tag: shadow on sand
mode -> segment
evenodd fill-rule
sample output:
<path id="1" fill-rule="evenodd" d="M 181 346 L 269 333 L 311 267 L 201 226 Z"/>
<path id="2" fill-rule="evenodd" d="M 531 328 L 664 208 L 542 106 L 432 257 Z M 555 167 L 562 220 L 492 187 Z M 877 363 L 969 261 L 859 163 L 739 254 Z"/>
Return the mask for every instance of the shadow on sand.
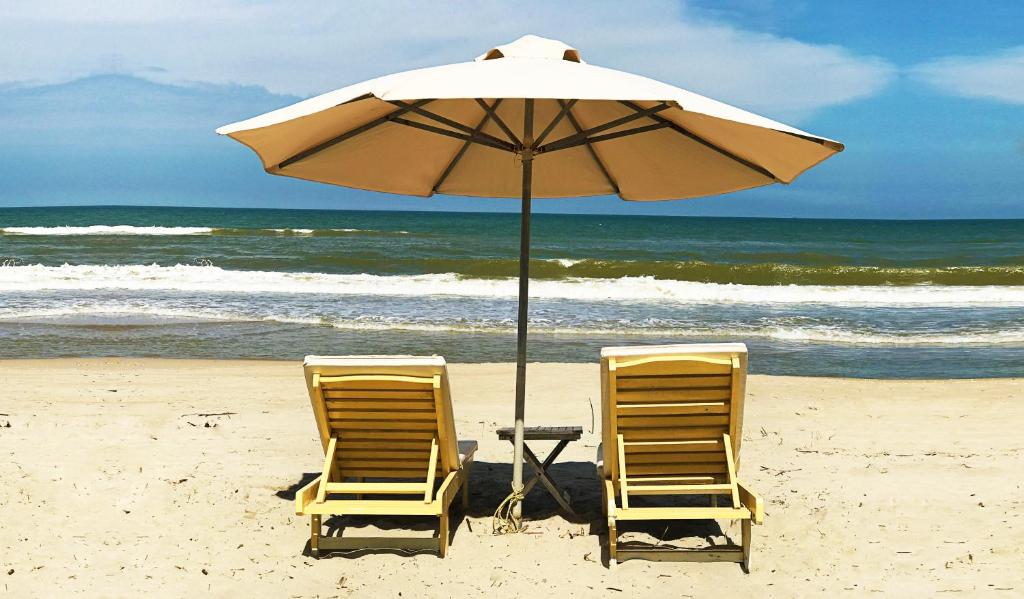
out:
<path id="1" fill-rule="evenodd" d="M 542 484 L 537 484 L 524 500 L 524 519 L 527 523 L 559 518 L 570 524 L 588 526 L 588 534 L 599 538 L 602 549 L 603 561 L 607 564 L 607 524 L 601 513 L 601 484 L 592 462 L 565 462 L 552 465 L 548 471 L 559 487 L 568 497 L 575 513 L 564 513 Z M 697 546 L 721 546 L 726 534 L 716 521 L 685 520 L 666 522 L 623 522 L 619 524 L 620 546 L 641 547 L 663 547 L 667 544 L 690 547 Z M 449 540 L 453 539 L 468 518 L 489 520 L 510 490 L 512 467 L 510 463 L 473 462 L 469 477 L 469 509 L 463 510 L 458 499 L 453 502 L 450 514 Z M 324 520 L 324 536 L 344 536 L 349 531 L 406 531 L 412 537 L 437 538 L 438 520 L 434 517 L 410 516 L 333 516 Z M 415 550 L 376 548 L 331 552 L 326 555 L 332 557 L 356 558 L 364 555 L 388 553 L 402 555 L 421 553 L 436 553 L 436 548 L 429 547 Z M 297 482 L 274 494 L 281 499 L 293 502 L 297 491 L 317 477 L 320 473 L 304 473 Z M 640 505 L 663 505 L 658 497 L 641 497 L 630 501 Z M 686 497 L 682 505 L 708 505 L 698 497 Z M 528 466 L 523 474 L 528 481 L 534 474 Z M 303 554 L 311 555 L 308 540 Z M 672 504 L 681 505 L 677 498 Z"/>

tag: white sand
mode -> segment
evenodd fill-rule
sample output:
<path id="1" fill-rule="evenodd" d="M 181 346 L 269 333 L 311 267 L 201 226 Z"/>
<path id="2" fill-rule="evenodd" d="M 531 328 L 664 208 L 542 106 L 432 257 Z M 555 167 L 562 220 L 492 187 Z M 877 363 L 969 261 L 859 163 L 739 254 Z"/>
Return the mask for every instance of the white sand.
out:
<path id="1" fill-rule="evenodd" d="M 380 554 L 315 560 L 302 554 L 308 540 L 308 520 L 294 516 L 288 494 L 304 474 L 319 470 L 322 456 L 298 363 L 285 362 L 69 359 L 0 362 L 0 588 L 9 596 L 179 596 L 195 593 L 218 596 L 503 597 L 558 595 L 626 597 L 867 595 L 1016 597 L 1024 595 L 1024 492 L 1024 380 L 932 381 L 909 382 L 754 376 L 749 380 L 741 477 L 769 501 L 765 526 L 754 528 L 753 573 L 745 576 L 736 564 L 625 562 L 610 572 L 602 562 L 603 527 L 599 514 L 599 487 L 592 465 L 600 424 L 597 365 L 531 364 L 527 424 L 583 425 L 585 438 L 569 447 L 553 472 L 592 521 L 571 524 L 560 517 L 540 486 L 528 498 L 525 511 L 534 518 L 526 535 L 492 537 L 490 515 L 507 490 L 511 447 L 495 439 L 494 428 L 511 424 L 513 365 L 451 365 L 459 437 L 479 440 L 468 516 L 457 520 L 449 556 Z M 738 538 L 738 528 L 697 522 L 635 532 L 698 546 L 710 539 Z M 389 522 L 389 534 L 402 533 L 403 522 Z M 422 524 L 414 534 L 431 534 Z"/>

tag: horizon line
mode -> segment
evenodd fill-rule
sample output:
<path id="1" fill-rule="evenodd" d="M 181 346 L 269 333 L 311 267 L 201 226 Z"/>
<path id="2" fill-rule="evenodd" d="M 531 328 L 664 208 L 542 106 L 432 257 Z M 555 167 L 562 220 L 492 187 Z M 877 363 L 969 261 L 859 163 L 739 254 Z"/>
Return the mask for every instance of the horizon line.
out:
<path id="1" fill-rule="evenodd" d="M 120 204 L 74 204 L 68 205 L 12 206 L 0 206 L 0 210 L 25 210 L 111 208 L 206 210 L 315 212 L 398 213 L 409 213 L 432 214 L 437 213 L 456 214 L 519 215 L 520 211 L 455 210 L 366 209 L 338 208 L 285 208 L 217 206 L 151 205 Z M 831 221 L 898 222 L 1001 221 L 1024 221 L 1024 218 L 1015 217 L 1003 218 L 996 217 L 982 218 L 977 217 L 969 218 L 942 217 L 928 218 L 872 218 L 838 217 L 776 216 L 733 216 L 603 213 L 582 213 L 533 211 L 532 215 L 539 216 L 627 217 L 648 218 L 747 220 L 786 220 Z"/>

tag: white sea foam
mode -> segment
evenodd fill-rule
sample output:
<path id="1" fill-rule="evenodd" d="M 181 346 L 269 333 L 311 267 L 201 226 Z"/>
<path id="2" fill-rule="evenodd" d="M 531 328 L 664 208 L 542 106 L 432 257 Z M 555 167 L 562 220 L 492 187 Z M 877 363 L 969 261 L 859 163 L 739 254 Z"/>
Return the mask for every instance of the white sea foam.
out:
<path id="1" fill-rule="evenodd" d="M 177 236 L 211 235 L 218 232 L 231 233 L 238 235 L 257 234 L 269 232 L 284 235 L 306 236 L 315 234 L 317 230 L 308 228 L 257 228 L 253 229 L 237 228 L 189 227 L 138 226 L 126 225 L 91 225 L 87 226 L 25 227 L 0 227 L 0 235 L 47 236 L 83 236 L 87 235 L 100 236 L 136 235 Z M 330 228 L 323 231 L 343 233 L 368 233 L 408 234 L 408 231 L 379 231 L 350 228 Z"/>
<path id="2" fill-rule="evenodd" d="M 8 227 L 0 228 L 0 232 L 4 235 L 64 236 L 99 235 L 204 235 L 211 234 L 214 229 L 209 227 L 172 227 L 117 225 L 93 225 L 89 226 L 24 227 Z"/>
<path id="3" fill-rule="evenodd" d="M 466 278 L 452 273 L 395 276 L 224 270 L 215 266 L 178 265 L 174 266 L 142 265 L 66 265 L 60 266 L 22 265 L 0 267 L 0 291 L 81 290 L 156 290 L 217 293 L 280 293 L 391 296 L 455 296 L 511 299 L 517 297 L 518 285 L 516 279 L 488 279 Z M 778 286 L 761 286 L 661 280 L 650 277 L 624 277 L 616 279 L 574 278 L 558 280 L 533 280 L 530 286 L 531 297 L 549 299 L 754 304 L 819 304 L 908 307 L 923 306 L 1024 306 L 1024 286 Z"/>
<path id="4" fill-rule="evenodd" d="M 171 319 L 226 321 L 248 321 L 261 320 L 261 318 L 227 311 L 208 309 L 178 308 L 156 304 L 112 302 L 71 305 L 64 304 L 59 307 L 33 308 L 0 308 L 0 320 L 8 320 L 31 321 L 35 319 L 54 319 L 97 316 L 102 317 L 119 317 L 142 316 Z M 274 317 L 266 320 L 280 320 Z"/>
<path id="5" fill-rule="evenodd" d="M 270 230 L 276 233 L 282 234 L 299 235 L 309 235 L 313 234 L 314 230 L 305 228 L 276 228 Z"/>
<path id="6" fill-rule="evenodd" d="M 581 259 L 573 259 L 560 258 L 556 259 L 546 259 L 545 261 L 557 263 L 563 267 L 569 268 L 585 260 Z"/>
<path id="7" fill-rule="evenodd" d="M 813 342 L 847 345 L 935 346 L 952 345 L 1024 345 L 1024 327 L 997 331 L 933 332 L 921 333 L 886 333 L 875 331 L 859 331 L 830 326 L 808 327 L 767 327 L 763 329 L 740 330 L 719 332 L 714 336 L 735 337 L 761 337 L 780 341 Z"/>

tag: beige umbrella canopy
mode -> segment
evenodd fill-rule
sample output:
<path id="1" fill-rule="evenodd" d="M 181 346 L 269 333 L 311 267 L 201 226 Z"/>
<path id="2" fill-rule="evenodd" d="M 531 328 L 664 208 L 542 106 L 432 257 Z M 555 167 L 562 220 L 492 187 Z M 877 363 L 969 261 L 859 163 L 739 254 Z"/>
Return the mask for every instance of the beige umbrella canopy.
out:
<path id="1" fill-rule="evenodd" d="M 524 416 L 530 206 L 532 198 L 617 195 L 626 200 L 641 201 L 692 198 L 793 181 L 799 174 L 843 149 L 844 145 L 645 77 L 586 64 L 576 49 L 556 40 L 527 36 L 506 45 L 496 47 L 472 61 L 388 75 L 334 91 L 217 130 L 256 151 L 268 173 L 375 191 L 416 196 L 449 195 L 522 198 L 522 214 L 513 499 L 522 488 L 522 443 Z"/>
<path id="2" fill-rule="evenodd" d="M 735 191 L 795 179 L 800 173 L 842 149 L 842 145 L 658 81 L 583 63 L 576 50 L 558 41 L 529 36 L 497 48 L 469 62 L 398 73 L 353 85 L 217 130 L 252 148 L 260 157 L 266 172 L 362 189 L 417 196 L 441 194 L 489 197 L 521 197 L 521 167 L 510 155 L 523 153 L 525 98 L 533 99 L 534 197 L 570 197 L 617 194 L 625 200 L 681 199 Z"/>

